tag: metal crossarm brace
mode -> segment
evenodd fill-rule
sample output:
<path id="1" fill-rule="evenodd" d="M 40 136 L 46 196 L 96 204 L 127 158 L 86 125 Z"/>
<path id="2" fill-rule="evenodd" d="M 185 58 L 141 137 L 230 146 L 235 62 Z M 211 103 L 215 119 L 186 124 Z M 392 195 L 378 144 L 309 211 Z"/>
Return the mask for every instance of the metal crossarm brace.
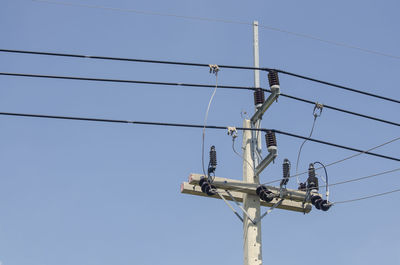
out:
<path id="1" fill-rule="evenodd" d="M 283 201 L 283 199 L 280 200 L 276 203 L 261 216 L 260 217 L 258 221 L 257 219 L 257 222 L 261 221 L 265 216 L 271 212 L 272 212 L 272 210 L 279 206 Z"/>

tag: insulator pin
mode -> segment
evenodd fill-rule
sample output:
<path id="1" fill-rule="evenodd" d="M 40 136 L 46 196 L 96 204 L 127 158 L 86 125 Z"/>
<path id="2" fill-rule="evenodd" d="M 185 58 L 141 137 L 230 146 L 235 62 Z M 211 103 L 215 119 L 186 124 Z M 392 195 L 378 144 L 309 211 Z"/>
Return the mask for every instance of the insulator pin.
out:
<path id="1" fill-rule="evenodd" d="M 273 70 L 270 70 L 268 74 L 268 78 L 270 87 L 275 86 L 273 85 L 278 85 L 279 87 L 279 79 L 277 71 Z"/>

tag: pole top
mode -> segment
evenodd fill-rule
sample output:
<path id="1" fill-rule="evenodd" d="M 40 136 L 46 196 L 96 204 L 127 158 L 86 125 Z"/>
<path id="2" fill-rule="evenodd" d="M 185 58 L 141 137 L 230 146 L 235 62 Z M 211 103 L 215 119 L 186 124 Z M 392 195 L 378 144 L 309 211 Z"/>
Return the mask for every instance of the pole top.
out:
<path id="1" fill-rule="evenodd" d="M 259 24 L 257 20 L 254 20 L 253 22 L 253 26 L 258 26 Z"/>

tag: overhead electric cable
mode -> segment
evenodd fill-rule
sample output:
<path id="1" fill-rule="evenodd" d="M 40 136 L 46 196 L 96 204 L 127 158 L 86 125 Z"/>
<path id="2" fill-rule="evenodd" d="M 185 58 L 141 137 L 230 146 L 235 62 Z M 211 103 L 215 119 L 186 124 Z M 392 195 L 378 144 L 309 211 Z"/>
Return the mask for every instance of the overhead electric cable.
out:
<path id="1" fill-rule="evenodd" d="M 400 136 L 395 138 L 378 145 L 366 150 L 344 158 L 339 160 L 337 160 L 326 165 L 324 166 L 327 167 L 328 167 L 345 161 L 361 155 L 381 147 L 392 143 L 396 141 L 400 140 Z M 308 170 L 291 176 L 288 177 L 290 178 L 296 177 L 307 173 L 308 173 Z M 269 184 L 281 181 L 281 179 L 278 179 L 263 183 L 263 185 Z M 322 169 L 324 167 L 318 167 L 320 168 L 316 168 L 316 170 Z"/>
<path id="2" fill-rule="evenodd" d="M 193 16 L 181 15 L 147 11 L 132 9 L 119 8 L 102 6 L 96 5 L 91 5 L 74 3 L 57 1 L 41 0 L 31 0 L 37 2 L 48 3 L 69 6 L 81 7 L 99 9 L 114 11 L 134 13 L 143 15 L 147 15 L 169 17 L 211 22 L 223 23 L 228 24 L 234 24 L 252 26 L 252 23 L 242 21 L 225 19 L 214 18 Z M 396 59 L 400 59 L 400 56 L 395 55 L 374 50 L 353 45 L 342 42 L 334 41 L 325 39 L 315 36 L 308 34 L 300 33 L 279 28 L 267 25 L 259 25 L 259 28 L 291 35 L 324 43 L 332 45 L 346 48 L 360 51 L 372 54 L 386 57 Z"/>
<path id="3" fill-rule="evenodd" d="M 323 105 L 324 108 L 333 110 L 352 115 L 368 119 L 374 120 L 380 122 L 389 124 L 397 126 L 400 126 L 400 123 L 393 122 L 391 121 L 385 120 L 371 116 L 363 114 L 358 113 L 351 111 L 343 109 L 328 105 L 324 104 Z M 293 96 L 287 94 L 281 93 L 280 96 L 286 97 L 291 99 L 299 101 L 313 105 L 315 105 L 316 102 L 309 100 Z"/>
<path id="4" fill-rule="evenodd" d="M 169 123 L 157 122 L 134 121 L 126 120 L 105 119 L 95 118 L 74 117 L 68 116 L 47 115 L 35 114 L 13 113 L 7 112 L 0 112 L 0 115 L 25 117 L 40 118 L 57 119 L 72 120 L 89 121 L 98 122 L 121 123 L 131 124 L 150 125 L 166 126 L 179 127 L 200 128 L 204 128 L 204 125 L 196 124 Z M 265 132 L 268 131 L 272 131 L 276 133 L 302 139 L 307 139 L 307 138 L 311 141 L 326 145 L 348 150 L 359 152 L 370 155 L 383 158 L 400 162 L 400 158 L 397 158 L 360 150 L 354 148 L 336 144 L 320 140 L 310 138 L 278 130 L 273 129 L 259 128 L 254 128 L 236 127 L 237 130 L 261 131 Z M 226 130 L 231 126 L 222 126 L 206 125 L 206 128 L 211 129 L 217 129 Z"/>
<path id="5" fill-rule="evenodd" d="M 338 182 L 329 184 L 327 185 L 322 185 L 318 187 L 321 188 L 328 186 L 329 187 L 345 184 L 349 183 L 359 181 L 366 179 L 371 178 L 378 176 L 384 175 L 395 172 L 400 171 L 400 168 L 396 168 L 396 169 L 386 171 L 377 173 L 370 175 L 369 175 L 362 177 L 354 178 Z"/>
<path id="6" fill-rule="evenodd" d="M 392 193 L 399 192 L 400 190 L 400 189 L 397 189 L 393 190 L 386 192 L 375 194 L 363 197 L 348 200 L 333 202 L 333 204 L 341 204 L 353 202 L 363 200 L 372 198 L 387 195 Z"/>
<path id="7" fill-rule="evenodd" d="M 42 75 L 36 74 L 12 73 L 0 72 L 0 75 L 6 76 L 25 77 L 37 78 L 58 79 L 86 81 L 109 82 L 123 83 L 127 83 L 151 85 L 179 86 L 190 87 L 215 88 L 215 85 L 186 83 L 168 82 L 145 81 L 133 80 L 112 79 L 100 78 L 79 77 L 71 76 Z M 341 112 L 356 116 L 392 125 L 396 126 L 400 126 L 400 123 L 395 122 L 382 119 L 354 112 L 331 106 L 324 104 L 324 108 L 330 109 Z M 254 91 L 256 87 L 236 86 L 218 85 L 219 88 L 227 89 L 244 90 L 250 90 Z M 280 96 L 285 97 L 302 102 L 314 105 L 316 104 L 313 101 L 292 96 L 287 94 L 281 93 Z M 262 89 L 266 92 L 271 93 L 270 89 Z"/>
<path id="8" fill-rule="evenodd" d="M 308 141 L 310 141 L 314 142 L 331 146 L 343 149 L 346 149 L 351 151 L 358 152 L 375 156 L 385 158 L 391 159 L 391 158 L 386 156 L 374 153 L 368 152 L 369 151 L 366 152 L 362 150 L 354 148 L 341 145 L 328 142 L 311 138 L 294 134 L 273 129 L 274 132 L 280 134 L 289 136 L 302 139 L 308 139 Z M 400 163 L 400 159 L 396 158 L 391 160 L 399 161 Z"/>
<path id="9" fill-rule="evenodd" d="M 189 66 L 205 67 L 209 67 L 209 64 L 196 63 L 171 61 L 153 60 L 144 59 L 126 58 L 117 57 L 97 56 L 86 55 L 72 54 L 62 53 L 46 52 L 30 51 L 22 50 L 0 49 L 0 52 L 15 53 L 25 54 L 42 55 L 55 56 L 68 57 L 90 59 L 113 60 L 122 61 L 137 62 L 148 63 L 167 64 Z M 371 93 L 341 85 L 298 74 L 291 72 L 283 70 L 271 68 L 261 67 L 263 68 L 255 67 L 240 66 L 226 65 L 219 65 L 218 63 L 219 68 L 250 70 L 276 71 L 280 73 L 311 81 L 338 88 L 349 91 L 384 100 L 396 103 L 400 103 L 400 100 L 390 98 Z"/>
<path id="10" fill-rule="evenodd" d="M 400 103 L 400 100 L 390 98 L 375 94 L 363 91 L 345 86 L 336 84 L 334 83 L 321 80 L 290 72 L 282 70 L 276 69 L 275 68 L 276 71 L 281 73 L 299 78 L 310 81 L 319 83 L 330 86 L 357 93 L 376 98 L 396 103 Z"/>
<path id="11" fill-rule="evenodd" d="M 160 64 L 179 65 L 185 66 L 204 67 L 209 67 L 209 64 L 200 63 L 184 62 L 172 61 L 158 60 L 142 59 L 132 58 L 112 57 L 106 56 L 84 55 L 80 54 L 60 53 L 50 52 L 30 51 L 22 50 L 4 49 L 0 49 L 0 52 L 12 53 L 25 54 L 38 55 L 53 56 L 66 57 L 88 59 L 108 60 L 121 61 L 131 62 L 148 63 Z M 243 66 L 223 65 L 218 64 L 219 68 L 237 69 L 246 70 L 267 70 L 267 68 L 259 68 Z"/>

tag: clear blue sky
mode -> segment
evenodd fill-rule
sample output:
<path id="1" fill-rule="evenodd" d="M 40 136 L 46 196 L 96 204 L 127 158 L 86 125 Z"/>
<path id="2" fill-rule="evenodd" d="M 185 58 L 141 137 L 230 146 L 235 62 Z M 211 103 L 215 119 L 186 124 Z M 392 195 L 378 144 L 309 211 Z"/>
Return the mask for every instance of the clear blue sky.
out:
<path id="1" fill-rule="evenodd" d="M 2 265 L 61 265 L 192 264 L 242 264 L 242 225 L 222 201 L 180 194 L 179 186 L 192 173 L 201 173 L 201 130 L 24 118 L 0 117 L 0 260 Z M 0 9 L 0 48 L 195 62 L 214 64 L 252 65 L 252 26 L 210 22 L 21 0 L 4 0 Z M 315 262 L 326 264 L 400 264 L 399 193 L 384 197 L 335 206 L 329 212 L 313 211 L 307 215 L 276 210 L 262 221 L 262 232 L 264 264 L 308 264 Z M 257 19 L 261 24 L 400 56 L 398 1 L 208 1 L 89 1 L 67 0 L 74 3 L 192 16 L 216 18 L 249 22 Z M 213 89 L 154 86 L 8 77 L 1 76 L 0 111 L 201 124 Z M 275 67 L 399 99 L 400 60 L 328 44 L 280 32 L 260 28 L 260 65 L 266 67 Z M 12 72 L 214 84 L 215 79 L 205 68 L 200 68 L 8 54 L 0 53 L 0 72 Z M 399 136 L 399 128 L 325 109 L 317 122 L 314 134 L 316 138 L 365 149 Z M 399 105 L 280 75 L 282 92 L 350 110 L 399 122 Z M 312 106 L 281 97 L 265 116 L 262 126 L 307 135 L 312 123 Z M 219 89 L 211 107 L 208 124 L 242 126 L 241 110 L 254 111 L 252 91 L 235 91 Z M 367 156 L 361 156 L 327 169 L 332 182 L 363 176 L 400 167 L 398 162 Z M 395 173 L 355 183 L 332 187 L 331 200 L 338 201 L 400 188 L 399 174 Z M 206 149 L 215 144 L 218 155 L 217 176 L 241 179 L 241 161 L 231 150 L 231 138 L 223 131 L 206 130 Z M 303 171 L 312 161 L 331 162 L 355 153 L 309 142 L 304 146 L 299 168 Z M 301 140 L 278 135 L 279 157 L 260 177 L 264 182 L 281 177 L 281 163 L 286 156 L 294 164 Z M 253 86 L 253 72 L 222 69 L 219 75 L 219 84 Z M 400 158 L 400 141 L 375 151 Z M 261 73 L 262 85 L 267 86 L 267 74 Z M 287 186 L 296 187 L 294 179 Z"/>

